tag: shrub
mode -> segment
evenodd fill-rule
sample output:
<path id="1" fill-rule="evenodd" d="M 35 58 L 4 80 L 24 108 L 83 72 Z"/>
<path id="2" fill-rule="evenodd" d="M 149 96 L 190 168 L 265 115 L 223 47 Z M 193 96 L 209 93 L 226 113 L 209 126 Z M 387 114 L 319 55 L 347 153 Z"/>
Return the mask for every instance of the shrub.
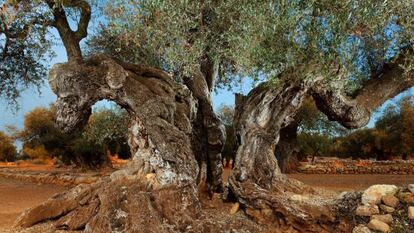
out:
<path id="1" fill-rule="evenodd" d="M 17 153 L 16 150 L 16 148 L 13 143 L 13 139 L 9 136 L 4 133 L 5 132 L 0 131 L 0 161 L 14 161 Z"/>

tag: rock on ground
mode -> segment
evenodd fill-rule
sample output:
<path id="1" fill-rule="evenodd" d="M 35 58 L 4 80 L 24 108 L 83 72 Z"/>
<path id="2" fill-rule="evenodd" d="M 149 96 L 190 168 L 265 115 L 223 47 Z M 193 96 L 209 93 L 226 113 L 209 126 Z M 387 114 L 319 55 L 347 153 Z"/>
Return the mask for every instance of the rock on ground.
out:
<path id="1" fill-rule="evenodd" d="M 364 225 L 361 224 L 357 226 L 353 229 L 352 233 L 371 233 L 371 230 L 367 227 Z"/>
<path id="2" fill-rule="evenodd" d="M 410 184 L 409 183 L 408 188 L 413 195 L 414 193 L 414 184 Z"/>
<path id="3" fill-rule="evenodd" d="M 408 215 L 409 219 L 414 220 L 414 206 L 410 206 L 408 209 Z"/>
<path id="4" fill-rule="evenodd" d="M 362 203 L 365 204 L 379 204 L 381 201 L 382 197 L 386 196 L 387 195 L 395 195 L 398 191 L 398 187 L 394 185 L 374 185 L 365 190 L 362 196 Z"/>
<path id="5" fill-rule="evenodd" d="M 383 222 L 388 224 L 392 224 L 393 220 L 393 218 L 391 214 L 386 214 L 384 215 L 375 215 L 371 216 L 371 219 L 375 219 Z"/>
<path id="6" fill-rule="evenodd" d="M 399 199 L 397 198 L 393 195 L 387 195 L 383 197 L 382 200 L 384 204 L 390 207 L 395 208 L 397 207 L 399 203 Z"/>
<path id="7" fill-rule="evenodd" d="M 390 226 L 387 224 L 381 221 L 376 219 L 372 219 L 368 224 L 368 228 L 370 228 L 372 230 L 378 231 L 384 233 L 390 232 Z"/>
<path id="8" fill-rule="evenodd" d="M 361 216 L 370 216 L 374 215 L 379 214 L 379 209 L 377 205 L 360 205 L 362 206 L 358 206 L 356 210 L 356 215 Z"/>
<path id="9" fill-rule="evenodd" d="M 381 204 L 380 207 L 381 210 L 387 213 L 393 213 L 395 210 L 395 208 L 390 207 L 386 205 Z"/>

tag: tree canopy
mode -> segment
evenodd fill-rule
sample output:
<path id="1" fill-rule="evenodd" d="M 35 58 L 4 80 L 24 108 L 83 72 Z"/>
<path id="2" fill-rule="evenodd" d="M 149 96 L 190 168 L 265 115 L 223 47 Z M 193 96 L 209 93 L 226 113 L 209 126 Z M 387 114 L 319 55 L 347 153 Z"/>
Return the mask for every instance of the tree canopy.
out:
<path id="1" fill-rule="evenodd" d="M 105 52 L 122 60 L 142 64 L 147 64 L 187 76 L 191 76 L 202 70 L 206 62 L 215 64 L 215 68 L 219 68 L 219 82 L 231 87 L 238 78 L 248 74 L 253 77 L 269 79 L 277 82 L 282 72 L 288 71 L 293 79 L 315 78 L 322 76 L 329 80 L 339 77 L 343 86 L 355 91 L 387 62 L 398 57 L 403 57 L 405 61 L 400 62 L 406 71 L 412 71 L 413 21 L 412 1 L 408 0 L 396 1 L 303 1 L 299 0 L 285 1 L 238 1 L 234 0 L 224 1 L 209 0 L 197 1 L 148 0 L 133 1 L 117 0 L 103 3 L 103 24 L 96 34 L 92 35 L 86 48 L 89 53 Z M 67 51 L 69 60 L 76 60 L 83 57 L 79 42 L 87 37 L 91 11 L 101 11 L 94 3 L 84 0 L 75 0 L 63 1 L 58 0 L 14 1 L 9 0 L 1 4 L 0 33 L 1 64 L 0 69 L 1 96 L 10 99 L 15 99 L 23 87 L 40 84 L 46 72 L 46 56 L 51 48 L 50 28 L 56 28 Z"/>

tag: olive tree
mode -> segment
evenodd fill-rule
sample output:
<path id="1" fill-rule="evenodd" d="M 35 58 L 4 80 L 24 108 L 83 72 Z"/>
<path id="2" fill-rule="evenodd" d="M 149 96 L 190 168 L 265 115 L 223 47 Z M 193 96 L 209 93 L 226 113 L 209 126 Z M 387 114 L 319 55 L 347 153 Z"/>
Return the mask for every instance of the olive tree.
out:
<path id="1" fill-rule="evenodd" d="M 56 197 L 22 215 L 18 222 L 18 226 L 29 227 L 49 219 L 54 220 L 53 227 L 66 230 L 81 230 L 87 232 L 135 231 L 172 232 L 192 231 L 197 232 L 230 230 L 232 221 L 210 225 L 208 220 L 221 221 L 204 209 L 199 196 L 206 187 L 210 193 L 222 191 L 221 151 L 224 139 L 224 128 L 211 107 L 211 90 L 220 85 L 231 85 L 243 75 L 266 80 L 246 96 L 237 95 L 234 122 L 239 145 L 228 189 L 249 215 L 261 219 L 267 219 L 283 231 L 349 232 L 352 225 L 347 219 L 343 219 L 336 208 L 338 201 L 281 174 L 273 151 L 280 137 L 280 130 L 291 122 L 305 97 L 312 96 L 319 110 L 349 128 L 360 127 L 367 123 L 373 109 L 389 98 L 412 86 L 412 32 L 413 14 L 410 1 L 277 1 L 155 0 L 126 1 L 120 0 L 108 2 L 101 34 L 91 39 L 87 57 L 82 52 L 80 42 L 88 36 L 88 27 L 94 7 L 86 0 L 47 0 L 25 1 L 9 1 L 2 8 L 6 15 L 17 15 L 26 20 L 36 9 L 47 11 L 35 18 L 45 18 L 45 22 L 12 20 L 6 22 L 2 17 L 2 33 L 6 38 L 12 38 L 8 25 L 17 24 L 22 39 L 37 31 L 25 30 L 25 25 L 37 25 L 41 28 L 50 27 L 56 28 L 68 55 L 68 63 L 55 65 L 49 72 L 49 84 L 57 96 L 57 124 L 64 132 L 70 132 L 86 125 L 94 103 L 102 99 L 112 100 L 128 112 L 132 120 L 129 130 L 129 142 L 133 158 L 127 167 L 92 185 L 83 185 Z M 391 36 L 385 28 L 392 27 Z M 73 14 L 76 20 L 67 21 Z"/>

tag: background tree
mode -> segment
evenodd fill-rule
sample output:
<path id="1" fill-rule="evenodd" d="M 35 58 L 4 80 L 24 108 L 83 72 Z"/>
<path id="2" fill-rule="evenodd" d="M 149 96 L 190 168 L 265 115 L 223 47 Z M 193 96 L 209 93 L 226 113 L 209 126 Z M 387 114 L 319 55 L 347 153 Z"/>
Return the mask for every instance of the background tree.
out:
<path id="1" fill-rule="evenodd" d="M 399 151 L 402 156 L 403 159 L 408 159 L 409 155 L 413 155 L 414 151 L 414 106 L 412 100 L 412 98 L 405 98 L 401 104 L 401 118 L 402 116 L 401 127 L 401 140 L 402 144 Z"/>
<path id="2" fill-rule="evenodd" d="M 14 145 L 14 140 L 9 136 L 4 133 L 5 132 L 0 131 L 0 161 L 3 161 L 10 162 L 15 160 L 17 154 L 16 149 L 16 148 Z"/>
<path id="3" fill-rule="evenodd" d="M 45 160 L 46 159 L 57 158 L 66 164 L 75 164 L 79 166 L 91 168 L 110 165 L 107 155 L 107 151 L 119 154 L 121 158 L 129 158 L 130 154 L 126 136 L 128 131 L 127 128 L 129 121 L 124 112 L 118 109 L 101 109 L 92 114 L 91 118 L 85 130 L 80 131 L 69 134 L 64 134 L 55 126 L 54 121 L 56 117 L 56 109 L 52 106 L 48 108 L 39 107 L 34 109 L 25 116 L 24 129 L 17 134 L 18 138 L 23 142 L 23 156 L 33 159 Z"/>
<path id="4" fill-rule="evenodd" d="M 123 110 L 117 107 L 113 107 L 112 109 L 107 109 L 103 108 L 96 111 L 92 114 L 87 125 L 84 130 L 83 134 L 83 138 L 89 142 L 98 145 L 102 146 L 104 152 L 109 152 L 113 155 L 119 155 L 121 158 L 126 159 L 130 158 L 130 150 L 127 142 L 128 130 L 130 122 L 129 118 L 125 110 Z"/>
<path id="5" fill-rule="evenodd" d="M 233 123 L 234 113 L 234 107 L 229 105 L 221 105 L 218 110 L 217 113 L 218 117 L 220 118 L 224 125 L 226 129 L 226 141 L 222 152 L 223 158 L 224 158 L 228 161 L 233 160 L 234 162 L 234 159 L 237 147 L 236 142 L 235 134 L 234 133 L 235 131 Z"/>
<path id="6" fill-rule="evenodd" d="M 336 122 L 331 121 L 320 111 L 319 111 L 312 98 L 306 98 L 295 117 L 294 121 L 280 131 L 280 139 L 275 152 L 279 167 L 283 173 L 287 173 L 294 172 L 299 164 L 298 162 L 307 158 L 307 156 L 329 156 L 330 147 L 330 143 L 334 138 L 347 133 L 346 129 Z"/>

